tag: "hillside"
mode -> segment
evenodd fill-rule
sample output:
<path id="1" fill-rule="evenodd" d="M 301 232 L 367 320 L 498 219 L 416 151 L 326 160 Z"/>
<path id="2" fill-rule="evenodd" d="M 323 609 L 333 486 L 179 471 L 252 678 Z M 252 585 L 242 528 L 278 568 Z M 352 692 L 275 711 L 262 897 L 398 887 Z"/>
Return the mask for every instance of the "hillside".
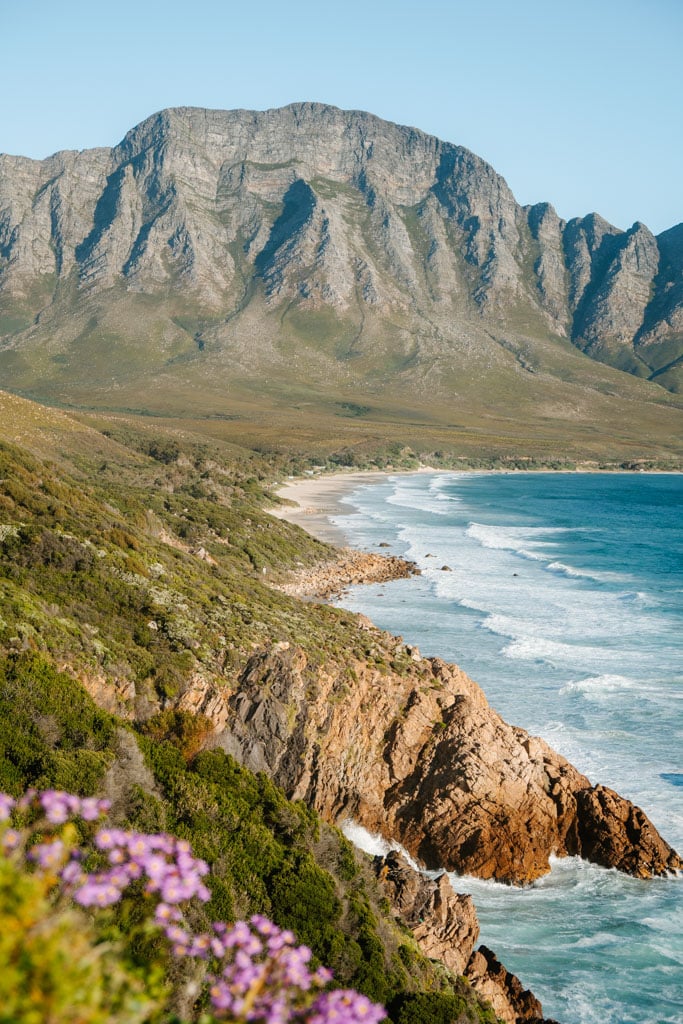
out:
<path id="1" fill-rule="evenodd" d="M 198 418 L 227 438 L 248 438 L 250 443 L 362 447 L 389 441 L 424 449 L 519 455 L 658 459 L 679 452 L 683 421 L 679 398 L 683 312 L 683 251 L 680 225 L 655 238 L 642 223 L 622 232 L 594 214 L 564 223 L 546 203 L 523 209 L 494 169 L 466 149 L 365 114 L 311 103 L 263 112 L 170 109 L 145 120 L 112 149 L 59 153 L 43 161 L 0 155 L 0 373 L 6 388 L 58 405 Z"/>
<path id="2" fill-rule="evenodd" d="M 454 894 L 446 880 L 425 883 L 395 861 L 376 865 L 379 880 L 332 827 L 349 816 L 401 844 L 427 864 L 523 884 L 547 872 L 551 853 L 571 853 L 646 878 L 682 865 L 639 808 L 584 776 L 541 741 L 503 722 L 465 674 L 336 608 L 288 596 L 279 588 L 297 572 L 335 561 L 336 552 L 262 509 L 274 503 L 269 486 L 287 467 L 250 451 L 159 424 L 114 418 L 94 427 L 16 397 L 0 397 L 0 452 L 0 788 L 17 794 L 27 785 L 54 786 L 87 794 L 108 792 L 119 821 L 145 829 L 167 829 L 188 839 L 211 866 L 209 912 L 229 917 L 261 910 L 292 928 L 340 978 L 390 1006 L 391 1020 L 412 1024 L 428 1004 L 438 1020 L 492 1019 L 480 1000 L 493 1000 L 497 1015 L 510 1024 L 539 1018 L 541 1007 L 476 943 L 478 928 L 470 899 Z"/>

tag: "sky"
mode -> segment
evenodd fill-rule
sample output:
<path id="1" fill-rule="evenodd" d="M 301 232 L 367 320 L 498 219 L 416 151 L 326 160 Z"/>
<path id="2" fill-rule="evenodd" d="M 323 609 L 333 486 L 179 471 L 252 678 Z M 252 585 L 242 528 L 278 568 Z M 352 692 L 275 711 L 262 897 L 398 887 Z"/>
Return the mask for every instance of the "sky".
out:
<path id="1" fill-rule="evenodd" d="M 623 230 L 639 219 L 656 233 L 683 221 L 683 0 L 424 0 L 420 3 L 397 0 L 263 0 L 235 3 L 230 0 L 119 0 L 114 4 L 87 0 L 0 0 L 3 82 L 0 92 L 0 152 L 43 158 L 56 150 L 115 145 L 138 121 L 166 106 L 263 109 L 305 99 L 369 111 L 392 121 L 413 126 L 474 151 L 503 175 L 521 204 L 550 201 L 565 219 L 595 211 Z"/>

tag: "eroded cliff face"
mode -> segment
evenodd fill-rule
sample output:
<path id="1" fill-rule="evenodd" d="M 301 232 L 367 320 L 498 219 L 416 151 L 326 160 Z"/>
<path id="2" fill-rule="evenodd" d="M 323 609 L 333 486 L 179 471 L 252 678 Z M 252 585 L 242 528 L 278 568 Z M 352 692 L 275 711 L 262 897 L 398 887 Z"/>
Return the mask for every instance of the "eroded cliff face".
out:
<path id="1" fill-rule="evenodd" d="M 63 315 L 80 309 L 69 344 L 92 333 L 95 319 L 103 332 L 135 339 L 127 318 L 159 311 L 153 304 L 132 306 L 125 295 L 172 302 L 156 328 L 155 359 L 191 352 L 193 340 L 209 347 L 229 346 L 233 359 L 277 362 L 277 354 L 257 326 L 268 322 L 270 335 L 306 339 L 319 320 L 303 326 L 297 316 L 323 312 L 339 358 L 387 349 L 393 357 L 473 361 L 462 332 L 483 326 L 477 342 L 484 360 L 504 358 L 490 339 L 502 344 L 510 333 L 566 337 L 594 357 L 667 384 L 680 356 L 683 258 L 673 229 L 656 239 L 641 223 L 621 232 L 594 214 L 565 224 L 548 203 L 523 209 L 494 169 L 468 150 L 361 112 L 307 103 L 261 112 L 170 108 L 143 121 L 112 149 L 59 153 L 43 161 L 0 155 L 0 305 L 8 318 L 2 332 L 24 349 L 46 324 L 68 335 Z M 246 352 L 236 323 L 252 332 Z"/>
<path id="2" fill-rule="evenodd" d="M 376 857 L 374 863 L 376 875 L 397 916 L 410 928 L 423 953 L 432 959 L 440 960 L 450 971 L 467 979 L 478 994 L 492 1006 L 499 1020 L 512 1024 L 531 1022 L 535 1024 L 553 1024 L 544 1020 L 542 1006 L 532 992 L 524 988 L 519 979 L 505 968 L 486 946 L 475 948 L 479 933 L 479 926 L 472 898 L 467 895 L 457 894 L 445 872 L 433 881 L 414 871 L 400 853 L 393 851 L 384 857 Z"/>
<path id="3" fill-rule="evenodd" d="M 680 857 L 664 842 L 643 812 L 613 792 L 591 782 L 541 740 L 505 723 L 488 704 L 482 690 L 456 667 L 437 659 L 421 659 L 416 651 L 411 669 L 397 673 L 389 664 L 392 641 L 378 631 L 368 630 L 368 661 L 311 666 L 302 650 L 284 643 L 253 654 L 242 673 L 237 690 L 228 699 L 226 728 L 218 737 L 219 744 L 253 770 L 265 770 L 292 797 L 307 800 L 330 822 L 353 818 L 364 827 L 402 845 L 425 865 L 516 884 L 530 883 L 548 871 L 550 855 L 576 855 L 645 878 L 683 867 Z"/>

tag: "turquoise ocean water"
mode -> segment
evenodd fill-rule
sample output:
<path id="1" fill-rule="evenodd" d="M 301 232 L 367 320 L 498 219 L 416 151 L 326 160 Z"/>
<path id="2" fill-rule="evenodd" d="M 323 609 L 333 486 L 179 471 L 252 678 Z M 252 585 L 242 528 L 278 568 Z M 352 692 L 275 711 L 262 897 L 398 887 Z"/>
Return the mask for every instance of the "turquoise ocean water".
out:
<path id="1" fill-rule="evenodd" d="M 334 518 L 352 545 L 371 550 L 381 543 L 419 563 L 423 575 L 389 584 L 354 588 L 341 602 L 430 654 L 454 660 L 482 685 L 490 702 L 508 721 L 544 738 L 593 780 L 612 787 L 641 806 L 670 843 L 683 852 L 683 477 L 673 475 L 509 474 L 436 473 L 394 477 L 359 487 L 346 499 L 354 512 Z M 524 891 L 468 878 L 454 878 L 456 889 L 473 893 L 481 924 L 481 940 L 542 999 L 545 1014 L 568 1024 L 683 1024 L 683 878 L 641 882 L 572 858 L 554 863 L 551 874 Z"/>

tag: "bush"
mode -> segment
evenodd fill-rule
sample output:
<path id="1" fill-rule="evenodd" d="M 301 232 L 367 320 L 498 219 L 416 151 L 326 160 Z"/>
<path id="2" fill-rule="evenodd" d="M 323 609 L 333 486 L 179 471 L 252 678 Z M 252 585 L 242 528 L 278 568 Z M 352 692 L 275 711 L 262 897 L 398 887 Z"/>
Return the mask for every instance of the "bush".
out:
<path id="1" fill-rule="evenodd" d="M 473 1014 L 471 1003 L 461 996 L 443 993 L 413 993 L 398 997 L 390 1007 L 391 1019 L 397 1024 L 469 1024 L 473 1021 L 478 1021 L 482 1024 L 496 1024 L 496 1018 L 492 1011 L 487 1011 L 479 1008 L 478 1013 Z"/>
<path id="2" fill-rule="evenodd" d="M 327 969 L 310 970 L 311 949 L 296 945 L 295 935 L 260 915 L 230 927 L 221 921 L 202 933 L 191 925 L 192 903 L 211 897 L 203 881 L 210 867 L 192 854 L 189 842 L 164 834 L 149 835 L 104 826 L 95 832 L 91 824 L 107 812 L 108 802 L 50 790 L 39 793 L 30 791 L 18 801 L 0 792 L 0 1024 L 139 1024 L 167 1019 L 168 992 L 154 985 L 160 937 L 164 937 L 179 970 L 170 965 L 169 977 L 187 975 L 182 966 L 196 964 L 188 1007 L 192 1019 L 208 1024 L 215 1018 L 194 1010 L 199 982 L 209 983 L 208 1000 L 215 1016 L 239 1024 L 248 1021 L 275 1021 L 285 1024 L 380 1024 L 385 1011 L 354 991 L 324 991 L 333 977 Z M 71 902 L 98 912 L 103 908 L 122 907 L 134 926 L 121 934 L 121 943 L 99 942 L 93 925 Z M 153 990 L 145 992 L 132 961 L 147 949 L 152 963 L 140 965 L 152 976 Z"/>
<path id="3" fill-rule="evenodd" d="M 85 914 L 70 906 L 54 905 L 50 895 L 53 879 L 48 875 L 30 874 L 12 859 L 0 855 L 0 1024 L 133 1024 L 150 1020 L 157 1004 L 146 992 L 140 977 L 130 970 L 110 944 L 98 944 L 92 923 Z"/>

